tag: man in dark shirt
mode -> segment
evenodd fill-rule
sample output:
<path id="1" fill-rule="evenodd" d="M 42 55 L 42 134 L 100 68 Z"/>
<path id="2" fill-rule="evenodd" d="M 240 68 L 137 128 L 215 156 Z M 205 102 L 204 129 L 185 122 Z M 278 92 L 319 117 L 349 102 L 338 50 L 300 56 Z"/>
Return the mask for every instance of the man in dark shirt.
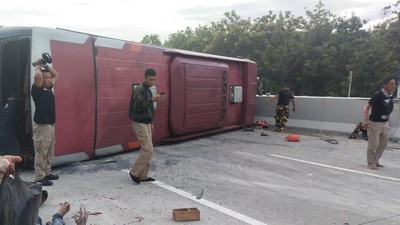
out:
<path id="1" fill-rule="evenodd" d="M 41 64 L 35 68 L 35 73 L 34 82 L 32 86 L 31 93 L 33 99 L 35 103 L 35 108 L 33 130 L 33 138 L 35 150 L 36 150 L 34 167 L 35 169 L 35 182 L 39 182 L 44 186 L 49 186 L 53 184 L 51 180 L 55 180 L 59 178 L 58 175 L 51 174 L 51 161 L 54 156 L 55 135 L 54 128 L 56 118 L 54 94 L 52 90 L 56 82 L 59 75 L 54 69 L 46 64 Z"/>
<path id="2" fill-rule="evenodd" d="M 12 92 L 7 99 L 7 103 L 4 107 L 0 112 L 0 144 L 2 147 L 2 154 L 19 156 L 20 152 L 20 147 L 19 142 L 16 135 L 16 128 L 17 124 L 16 123 L 18 119 L 18 115 L 21 104 L 16 97 L 14 92 Z"/>
<path id="3" fill-rule="evenodd" d="M 376 92 L 365 106 L 363 111 L 364 119 L 364 128 L 368 130 L 368 137 L 367 160 L 369 168 L 375 170 L 379 167 L 383 167 L 383 165 L 379 163 L 381 157 L 388 144 L 390 126 L 389 128 L 389 117 L 393 110 L 393 94 L 396 88 L 396 80 L 392 77 L 388 77 L 383 82 L 383 87 L 380 91 Z M 370 115 L 369 113 L 370 109 L 372 109 Z"/>
<path id="4" fill-rule="evenodd" d="M 160 101 L 163 97 L 163 95 L 157 95 L 153 97 L 150 87 L 154 85 L 156 78 L 156 71 L 153 69 L 147 69 L 145 72 L 145 78 L 144 82 L 135 88 L 131 96 L 129 111 L 129 116 L 132 120 L 132 126 L 136 136 L 140 144 L 140 154 L 132 166 L 130 172 L 130 177 L 137 185 L 142 181 L 154 181 L 156 180 L 148 176 L 149 168 L 149 163 L 153 154 L 153 149 L 152 136 L 154 129 L 153 125 L 154 107 L 154 102 Z"/>
<path id="5" fill-rule="evenodd" d="M 290 88 L 288 84 L 285 84 L 283 89 L 278 92 L 275 96 L 268 101 L 268 103 L 272 102 L 273 100 L 278 99 L 278 102 L 276 107 L 275 122 L 275 126 L 276 131 L 280 132 L 284 132 L 285 127 L 287 120 L 288 122 L 289 114 L 289 104 L 291 100 L 292 102 L 293 112 L 295 112 L 295 105 L 294 96 L 292 92 L 291 93 Z"/>

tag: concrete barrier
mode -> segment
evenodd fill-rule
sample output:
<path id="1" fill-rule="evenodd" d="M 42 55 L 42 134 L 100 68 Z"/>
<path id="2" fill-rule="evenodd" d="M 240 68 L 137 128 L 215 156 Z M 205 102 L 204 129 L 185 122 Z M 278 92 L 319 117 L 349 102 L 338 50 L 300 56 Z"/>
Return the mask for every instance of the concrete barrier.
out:
<path id="1" fill-rule="evenodd" d="M 286 127 L 304 128 L 325 131 L 333 131 L 338 132 L 351 133 L 355 127 L 356 124 L 363 121 L 363 108 L 370 98 L 355 98 L 333 97 L 320 97 L 296 96 L 296 112 L 292 112 L 292 107 L 290 107 L 290 116 Z M 274 96 L 257 96 L 255 120 L 266 120 L 269 124 L 274 125 L 275 123 L 274 117 L 275 113 L 276 101 L 267 104 L 267 101 Z M 391 137 L 393 138 L 400 139 L 399 120 L 400 105 L 398 99 L 395 99 L 394 109 L 391 115 L 389 122 L 391 129 Z"/>

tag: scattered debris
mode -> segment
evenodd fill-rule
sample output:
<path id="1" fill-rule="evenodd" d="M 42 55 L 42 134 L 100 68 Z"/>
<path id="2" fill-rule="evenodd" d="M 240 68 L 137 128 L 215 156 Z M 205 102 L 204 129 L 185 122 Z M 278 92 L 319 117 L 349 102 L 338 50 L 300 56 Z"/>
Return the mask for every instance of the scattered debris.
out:
<path id="1" fill-rule="evenodd" d="M 145 219 L 142 217 L 136 217 L 134 218 L 138 220 L 133 222 L 140 222 Z"/>
<path id="2" fill-rule="evenodd" d="M 200 193 L 196 196 L 196 199 L 201 199 L 203 196 L 204 192 L 204 188 L 203 188 Z"/>
<path id="3" fill-rule="evenodd" d="M 254 127 L 252 127 L 246 126 L 248 127 L 244 127 L 243 130 L 244 131 L 254 131 Z"/>
<path id="4" fill-rule="evenodd" d="M 254 124 L 255 126 L 259 126 L 263 128 L 269 128 L 269 127 L 268 123 L 264 120 L 260 120 L 262 121 L 256 121 Z"/>
<path id="5" fill-rule="evenodd" d="M 181 208 L 177 209 L 173 209 L 173 217 L 174 221 L 196 221 L 200 220 L 200 211 L 196 208 Z"/>
<path id="6" fill-rule="evenodd" d="M 295 134 L 290 134 L 285 137 L 286 141 L 293 142 L 299 142 L 300 140 L 300 136 Z"/>
<path id="7" fill-rule="evenodd" d="M 325 141 L 332 144 L 337 144 L 340 142 L 338 140 L 334 139 L 322 139 Z"/>

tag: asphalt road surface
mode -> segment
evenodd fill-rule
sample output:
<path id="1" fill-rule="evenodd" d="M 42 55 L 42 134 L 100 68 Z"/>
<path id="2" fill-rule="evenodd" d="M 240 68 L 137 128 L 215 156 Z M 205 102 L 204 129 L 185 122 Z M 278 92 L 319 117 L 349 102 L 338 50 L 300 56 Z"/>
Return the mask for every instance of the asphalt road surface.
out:
<path id="1" fill-rule="evenodd" d="M 253 132 L 238 130 L 167 145 L 156 146 L 151 166 L 150 175 L 158 180 L 134 185 L 128 174 L 129 169 L 139 152 L 135 151 L 54 168 L 54 172 L 60 174 L 60 179 L 54 182 L 54 186 L 43 188 L 49 192 L 49 198 L 40 209 L 40 216 L 47 222 L 56 211 L 60 202 L 69 201 L 72 205 L 71 210 L 65 217 L 66 225 L 75 224 L 72 218 L 82 204 L 91 212 L 87 224 L 98 225 L 154 224 L 161 225 L 179 224 L 214 225 L 226 224 L 235 225 L 247 224 L 272 225 L 383 225 L 400 224 L 400 147 L 395 143 L 390 143 L 390 147 L 384 153 L 381 162 L 385 167 L 375 171 L 367 168 L 366 159 L 367 142 L 361 139 L 351 140 L 342 135 L 302 133 L 300 142 L 288 142 L 284 139 L 287 133 L 278 133 L 268 130 L 257 129 Z M 200 221 L 176 222 L 172 219 L 172 210 L 178 208 L 191 208 L 196 206 L 200 211 Z M 33 181 L 33 171 L 22 171 L 22 179 Z M 326 141 L 326 139 L 338 140 L 337 144 Z M 263 131 L 269 136 L 259 136 Z"/>

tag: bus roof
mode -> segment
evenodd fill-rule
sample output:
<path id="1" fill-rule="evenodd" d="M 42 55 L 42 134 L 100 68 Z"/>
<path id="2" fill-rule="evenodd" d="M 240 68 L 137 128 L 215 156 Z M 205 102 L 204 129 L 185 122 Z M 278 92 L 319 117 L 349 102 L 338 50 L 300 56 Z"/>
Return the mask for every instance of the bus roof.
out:
<path id="1" fill-rule="evenodd" d="M 186 50 L 174 49 L 168 49 L 164 51 L 164 53 L 169 54 L 178 55 L 193 56 L 205 58 L 219 59 L 232 61 L 247 62 L 253 62 L 253 61 L 243 58 L 236 58 L 218 55 L 209 54 L 205 53 L 190 51 Z"/>
<path id="2" fill-rule="evenodd" d="M 1 26 L 0 29 L 0 39 L 13 37 L 24 36 L 31 36 L 32 34 L 32 27 L 11 27 Z"/>

